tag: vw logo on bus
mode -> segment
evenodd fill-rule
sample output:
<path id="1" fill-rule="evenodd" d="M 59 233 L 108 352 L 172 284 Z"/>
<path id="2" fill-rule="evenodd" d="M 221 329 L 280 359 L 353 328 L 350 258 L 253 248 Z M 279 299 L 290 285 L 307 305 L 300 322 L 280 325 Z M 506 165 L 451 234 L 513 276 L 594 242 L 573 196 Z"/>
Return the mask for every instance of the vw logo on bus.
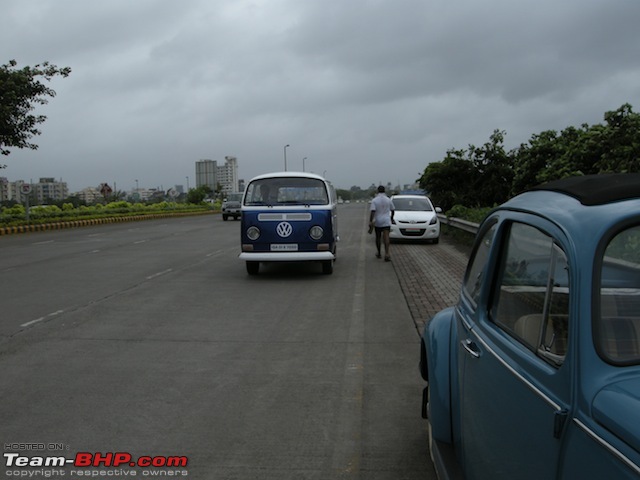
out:
<path id="1" fill-rule="evenodd" d="M 277 225 L 276 230 L 277 234 L 281 237 L 285 238 L 290 236 L 292 234 L 293 230 L 292 226 L 290 223 L 286 222 L 282 222 Z"/>

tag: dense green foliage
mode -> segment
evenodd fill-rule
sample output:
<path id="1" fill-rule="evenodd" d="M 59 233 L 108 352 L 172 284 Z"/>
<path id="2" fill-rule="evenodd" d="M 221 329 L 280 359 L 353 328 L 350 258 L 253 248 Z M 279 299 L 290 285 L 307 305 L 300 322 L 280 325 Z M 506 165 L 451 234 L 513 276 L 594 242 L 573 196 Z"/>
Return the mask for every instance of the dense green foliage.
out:
<path id="1" fill-rule="evenodd" d="M 140 216 L 158 214 L 177 214 L 206 212 L 219 210 L 219 204 L 208 204 L 204 203 L 198 204 L 163 202 L 150 204 L 138 203 L 131 203 L 124 201 L 116 201 L 105 205 L 101 204 L 75 207 L 70 203 L 65 203 L 61 207 L 56 205 L 40 206 L 31 207 L 29 211 L 29 219 L 27 223 L 27 213 L 25 207 L 21 204 L 15 204 L 10 207 L 1 207 L 0 212 L 0 227 L 16 226 L 28 223 L 33 224 L 54 223 L 112 217 Z"/>
<path id="2" fill-rule="evenodd" d="M 7 64 L 0 66 L 0 154 L 9 155 L 9 147 L 37 149 L 37 145 L 30 142 L 31 138 L 41 133 L 37 126 L 46 120 L 46 116 L 31 114 L 36 105 L 43 105 L 48 103 L 48 97 L 54 97 L 56 92 L 38 79 L 42 78 L 48 82 L 55 76 L 67 77 L 71 72 L 70 67 L 59 68 L 46 62 L 40 65 L 18 69 L 16 61 L 12 60 Z"/>
<path id="3" fill-rule="evenodd" d="M 533 135 L 528 142 L 510 151 L 504 149 L 505 131 L 495 130 L 487 143 L 480 147 L 470 145 L 467 149 L 450 149 L 442 161 L 428 164 L 419 180 L 420 187 L 428 192 L 434 203 L 447 211 L 455 205 L 463 205 L 467 207 L 489 207 L 502 203 L 511 197 L 539 184 L 569 176 L 617 172 L 623 173 L 640 172 L 640 115 L 633 112 L 630 104 L 624 104 L 617 110 L 604 113 L 604 123 L 590 126 L 584 123 L 581 127 L 568 127 L 559 133 L 551 130 Z"/>
<path id="4" fill-rule="evenodd" d="M 188 191 L 187 198 L 187 202 L 194 204 L 198 204 L 202 202 L 209 196 L 214 192 L 208 185 L 203 185 L 196 188 L 193 188 Z"/>
<path id="5" fill-rule="evenodd" d="M 493 207 L 476 208 L 471 208 L 465 207 L 461 205 L 456 205 L 450 209 L 446 212 L 448 217 L 461 219 L 480 224 L 484 218 L 490 213 Z"/>

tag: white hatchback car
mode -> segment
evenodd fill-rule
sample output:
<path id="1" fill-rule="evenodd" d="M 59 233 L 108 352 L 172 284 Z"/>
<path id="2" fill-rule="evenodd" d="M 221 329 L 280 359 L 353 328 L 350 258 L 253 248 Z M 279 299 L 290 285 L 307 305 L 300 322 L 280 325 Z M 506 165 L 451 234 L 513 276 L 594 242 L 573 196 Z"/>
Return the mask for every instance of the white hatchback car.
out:
<path id="1" fill-rule="evenodd" d="M 395 209 L 394 218 L 395 224 L 391 224 L 390 238 L 393 240 L 423 240 L 438 244 L 440 233 L 440 223 L 436 214 L 442 212 L 440 207 L 434 207 L 428 197 L 421 195 L 395 195 L 391 197 Z"/>

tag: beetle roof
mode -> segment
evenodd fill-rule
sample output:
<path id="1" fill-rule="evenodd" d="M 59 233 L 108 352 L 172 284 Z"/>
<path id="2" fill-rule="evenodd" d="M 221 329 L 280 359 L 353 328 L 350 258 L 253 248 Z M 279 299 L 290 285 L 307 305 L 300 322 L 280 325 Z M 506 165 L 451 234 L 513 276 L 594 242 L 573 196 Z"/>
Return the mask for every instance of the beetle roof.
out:
<path id="1" fill-rule="evenodd" d="M 640 198 L 640 174 L 636 173 L 630 174 L 607 174 L 591 175 L 572 177 L 550 182 L 533 188 L 532 190 L 546 190 L 553 191 L 569 195 L 577 199 L 584 205 L 600 205 L 633 198 Z"/>

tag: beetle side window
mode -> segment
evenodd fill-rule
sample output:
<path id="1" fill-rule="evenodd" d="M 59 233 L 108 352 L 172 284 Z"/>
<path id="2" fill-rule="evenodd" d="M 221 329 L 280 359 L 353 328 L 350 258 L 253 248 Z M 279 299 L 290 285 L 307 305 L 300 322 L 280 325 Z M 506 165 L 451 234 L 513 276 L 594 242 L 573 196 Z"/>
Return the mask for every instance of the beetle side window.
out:
<path id="1" fill-rule="evenodd" d="M 483 235 L 481 242 L 478 243 L 472 259 L 467 270 L 464 283 L 464 291 L 477 306 L 481 288 L 484 278 L 485 269 L 496 230 L 496 223 Z"/>
<path id="2" fill-rule="evenodd" d="M 610 241 L 605 251 L 602 263 L 600 287 L 600 312 L 596 323 L 597 341 L 601 354 L 610 362 L 620 364 L 640 363 L 640 226 L 634 226 L 619 233 Z"/>
<path id="3" fill-rule="evenodd" d="M 509 228 L 506 246 L 502 254 L 501 265 L 491 311 L 493 321 L 546 361 L 555 366 L 562 365 L 566 353 L 568 336 L 569 302 L 569 277 L 567 256 L 549 235 L 529 225 L 515 223 Z"/>

